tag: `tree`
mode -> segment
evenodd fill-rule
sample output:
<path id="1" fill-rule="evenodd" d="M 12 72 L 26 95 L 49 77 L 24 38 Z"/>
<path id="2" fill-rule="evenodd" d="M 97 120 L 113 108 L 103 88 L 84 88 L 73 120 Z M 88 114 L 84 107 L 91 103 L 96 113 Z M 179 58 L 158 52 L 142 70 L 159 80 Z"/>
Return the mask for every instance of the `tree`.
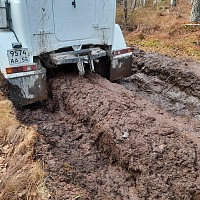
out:
<path id="1" fill-rule="evenodd" d="M 171 6 L 176 6 L 176 0 L 171 0 L 171 4 L 170 2 Z"/>
<path id="2" fill-rule="evenodd" d="M 141 0 L 141 5 L 144 6 L 146 5 L 146 0 Z"/>
<path id="3" fill-rule="evenodd" d="M 200 1 L 198 0 L 193 0 L 193 7 L 191 12 L 190 21 L 193 22 L 199 22 L 200 20 Z"/>
<path id="4" fill-rule="evenodd" d="M 140 6 L 145 6 L 146 4 L 146 0 L 137 0 L 139 1 L 135 0 L 131 0 L 131 8 L 135 8 L 136 6 L 136 4 Z"/>
<path id="5" fill-rule="evenodd" d="M 131 0 L 131 8 L 135 8 L 136 6 L 136 0 Z"/>
<path id="6" fill-rule="evenodd" d="M 123 0 L 124 14 L 124 18 L 126 24 L 127 22 L 127 0 Z"/>

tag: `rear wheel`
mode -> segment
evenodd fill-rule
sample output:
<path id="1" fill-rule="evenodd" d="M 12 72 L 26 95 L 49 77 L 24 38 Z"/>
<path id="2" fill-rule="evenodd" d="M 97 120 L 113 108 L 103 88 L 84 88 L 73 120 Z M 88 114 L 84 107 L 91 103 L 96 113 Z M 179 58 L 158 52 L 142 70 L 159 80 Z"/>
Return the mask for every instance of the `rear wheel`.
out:
<path id="1" fill-rule="evenodd" d="M 1 72 L 0 70 L 0 90 L 4 95 L 8 97 L 9 92 L 8 91 L 7 81 L 4 76 Z"/>
<path id="2" fill-rule="evenodd" d="M 104 56 L 106 57 L 101 57 L 99 60 L 99 62 L 95 62 L 94 68 L 95 66 L 95 72 L 102 76 L 103 77 L 109 80 L 110 78 L 110 60 L 108 56 Z"/>

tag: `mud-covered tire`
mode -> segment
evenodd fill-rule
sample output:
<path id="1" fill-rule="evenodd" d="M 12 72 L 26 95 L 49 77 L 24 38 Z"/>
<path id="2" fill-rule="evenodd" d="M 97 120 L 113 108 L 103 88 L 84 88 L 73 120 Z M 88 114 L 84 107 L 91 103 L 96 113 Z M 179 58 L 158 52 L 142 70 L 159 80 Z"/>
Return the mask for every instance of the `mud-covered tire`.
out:
<path id="1" fill-rule="evenodd" d="M 109 80 L 110 80 L 110 60 L 108 56 L 104 56 L 106 57 L 102 57 L 100 58 L 98 63 L 94 63 L 95 68 L 95 72 L 99 74 L 101 76 Z"/>
<path id="2" fill-rule="evenodd" d="M 8 91 L 7 81 L 4 76 L 1 72 L 0 70 L 0 90 L 4 95 L 8 97 L 9 92 Z"/>

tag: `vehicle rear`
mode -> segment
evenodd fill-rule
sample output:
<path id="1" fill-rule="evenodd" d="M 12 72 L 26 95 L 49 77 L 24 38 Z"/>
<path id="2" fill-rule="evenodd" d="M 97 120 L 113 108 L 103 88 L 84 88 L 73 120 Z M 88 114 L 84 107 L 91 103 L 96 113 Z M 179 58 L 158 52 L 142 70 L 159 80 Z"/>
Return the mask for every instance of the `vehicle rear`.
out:
<path id="1" fill-rule="evenodd" d="M 92 72 L 96 72 L 105 77 L 111 80 L 115 80 L 130 75 L 131 64 L 132 56 L 131 49 L 127 48 L 120 27 L 115 24 L 116 2 L 112 0 L 42 0 L 9 0 L 0 0 L 1 4 L 0 15 L 0 43 L 4 43 L 0 47 L 2 54 L 0 64 L 1 71 L 8 83 L 11 98 L 16 105 L 25 105 L 45 99 L 47 97 L 46 86 L 46 68 L 53 68 L 59 66 L 67 67 L 67 64 L 76 63 L 80 75 L 83 76 L 85 72 L 85 67 L 89 66 Z"/>

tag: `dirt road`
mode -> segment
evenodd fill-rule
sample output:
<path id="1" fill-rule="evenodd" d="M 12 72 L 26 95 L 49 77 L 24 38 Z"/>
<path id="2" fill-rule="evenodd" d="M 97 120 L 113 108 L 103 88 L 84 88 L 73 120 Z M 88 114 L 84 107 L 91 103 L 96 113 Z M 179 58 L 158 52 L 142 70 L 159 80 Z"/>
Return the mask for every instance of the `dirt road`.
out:
<path id="1" fill-rule="evenodd" d="M 177 79 L 185 74 L 178 73 L 182 68 L 178 61 L 156 54 L 151 57 L 145 53 L 134 49 L 134 61 L 133 76 L 120 82 L 123 86 L 109 81 L 97 75 L 88 75 L 79 80 L 77 73 L 59 73 L 48 81 L 50 94 L 47 101 L 18 110 L 18 117 L 24 123 L 37 125 L 39 132 L 43 137 L 36 147 L 36 158 L 42 159 L 49 173 L 47 182 L 52 194 L 52 199 L 96 199 L 100 200 L 111 199 L 121 200 L 154 199 L 200 199 L 199 192 L 199 160 L 198 135 L 200 124 L 194 119 L 198 119 L 198 86 L 198 78 L 197 74 L 191 75 L 193 84 Z M 166 74 L 169 67 L 174 68 L 172 75 Z M 186 101 L 189 101 L 183 109 L 179 109 Z M 176 105 L 172 100 L 172 96 L 177 99 Z M 152 105 L 157 103 L 160 107 Z M 169 110 L 168 114 L 164 109 Z M 174 69 L 176 63 L 178 67 Z"/>

